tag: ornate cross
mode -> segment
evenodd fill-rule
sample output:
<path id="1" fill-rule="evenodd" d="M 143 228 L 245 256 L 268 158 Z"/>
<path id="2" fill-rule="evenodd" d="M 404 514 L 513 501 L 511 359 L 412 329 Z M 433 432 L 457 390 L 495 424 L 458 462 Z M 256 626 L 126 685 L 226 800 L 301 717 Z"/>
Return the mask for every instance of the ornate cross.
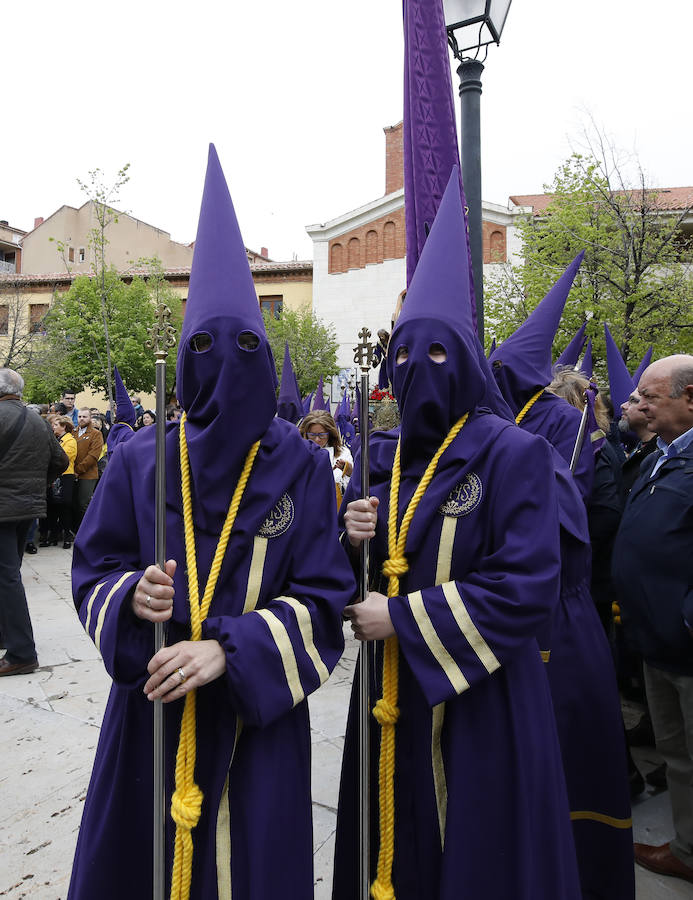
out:
<path id="1" fill-rule="evenodd" d="M 148 331 L 150 337 L 145 343 L 146 348 L 154 351 L 157 360 L 165 360 L 169 349 L 175 345 L 175 329 L 170 323 L 171 309 L 162 302 L 156 309 L 156 320 Z"/>
<path id="2" fill-rule="evenodd" d="M 354 362 L 358 365 L 362 372 L 366 373 L 370 370 L 372 363 L 374 349 L 374 345 L 368 341 L 371 336 L 371 332 L 365 325 L 358 334 L 361 341 L 354 349 Z"/>

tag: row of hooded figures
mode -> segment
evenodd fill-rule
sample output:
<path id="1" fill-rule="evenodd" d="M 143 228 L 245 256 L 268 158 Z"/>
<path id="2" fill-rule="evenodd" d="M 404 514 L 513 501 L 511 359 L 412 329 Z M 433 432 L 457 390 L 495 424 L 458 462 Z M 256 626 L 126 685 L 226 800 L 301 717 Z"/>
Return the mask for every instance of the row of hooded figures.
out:
<path id="1" fill-rule="evenodd" d="M 113 445 L 108 467 L 74 545 L 73 589 L 80 620 L 99 650 L 113 682 L 83 814 L 68 898 L 78 900 L 152 897 L 152 700 L 164 700 L 166 896 L 178 900 L 308 900 L 313 894 L 309 695 L 325 683 L 343 653 L 345 617 L 359 640 L 372 642 L 370 749 L 371 893 L 374 900 L 484 897 L 493 900 L 634 900 L 633 847 L 623 727 L 610 650 L 589 593 L 590 545 L 584 502 L 593 480 L 594 456 L 588 434 L 572 473 L 568 466 L 581 419 L 579 410 L 543 388 L 551 379 L 550 345 L 581 258 L 576 259 L 525 325 L 486 360 L 473 327 L 463 213 L 456 173 L 448 185 L 388 346 L 387 365 L 401 414 L 400 428 L 370 435 L 370 497 L 361 499 L 358 453 L 338 516 L 329 456 L 276 413 L 277 378 L 228 188 L 211 147 L 176 373 L 183 420 L 166 428 L 166 567 L 154 567 L 155 428 L 144 429 Z M 347 724 L 337 821 L 333 899 L 354 900 L 359 894 L 359 759 L 355 698 Z M 356 603 L 359 545 L 370 540 L 370 593 Z M 165 622 L 166 646 L 154 653 L 153 623 Z"/>

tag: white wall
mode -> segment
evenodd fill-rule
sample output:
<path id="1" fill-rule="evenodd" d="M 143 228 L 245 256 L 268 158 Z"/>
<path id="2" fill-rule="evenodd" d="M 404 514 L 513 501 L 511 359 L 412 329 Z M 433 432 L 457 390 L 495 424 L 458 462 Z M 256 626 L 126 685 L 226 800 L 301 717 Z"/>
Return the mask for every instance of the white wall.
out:
<path id="1" fill-rule="evenodd" d="M 339 344 L 337 362 L 339 368 L 350 368 L 354 366 L 353 349 L 359 342 L 358 333 L 365 324 L 372 332 L 372 341 L 377 340 L 376 333 L 381 328 L 391 331 L 391 319 L 398 297 L 406 283 L 406 259 L 394 259 L 337 274 L 328 275 L 328 240 L 314 242 L 313 295 L 313 309 L 321 319 L 334 324 Z"/>

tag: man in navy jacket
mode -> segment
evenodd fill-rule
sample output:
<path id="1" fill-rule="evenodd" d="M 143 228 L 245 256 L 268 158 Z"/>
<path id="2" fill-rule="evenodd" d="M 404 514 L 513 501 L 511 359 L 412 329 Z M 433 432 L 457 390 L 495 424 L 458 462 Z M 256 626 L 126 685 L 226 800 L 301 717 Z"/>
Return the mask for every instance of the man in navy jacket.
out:
<path id="1" fill-rule="evenodd" d="M 667 764 L 667 777 L 676 835 L 673 841 L 659 847 L 635 844 L 635 860 L 649 870 L 693 881 L 693 552 L 693 356 L 677 355 L 658 360 L 647 368 L 639 381 L 640 409 L 647 418 L 650 430 L 658 434 L 658 452 L 648 456 L 632 489 L 617 536 L 612 561 L 612 574 L 619 593 L 626 638 L 643 657 L 646 689 L 658 749 Z"/>

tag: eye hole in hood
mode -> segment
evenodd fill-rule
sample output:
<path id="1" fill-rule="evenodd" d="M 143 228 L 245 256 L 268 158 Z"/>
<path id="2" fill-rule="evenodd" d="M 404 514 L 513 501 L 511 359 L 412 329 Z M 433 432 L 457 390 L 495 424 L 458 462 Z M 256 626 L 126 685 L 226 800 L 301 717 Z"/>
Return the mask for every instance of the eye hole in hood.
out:
<path id="1" fill-rule="evenodd" d="M 260 344 L 260 337 L 254 332 L 250 330 L 244 330 L 239 333 L 237 337 L 237 344 L 241 350 L 248 352 L 253 352 L 257 350 Z"/>
<path id="2" fill-rule="evenodd" d="M 212 335 L 207 332 L 198 332 L 189 338 L 189 345 L 192 351 L 196 353 L 204 353 L 210 350 L 214 343 Z"/>

